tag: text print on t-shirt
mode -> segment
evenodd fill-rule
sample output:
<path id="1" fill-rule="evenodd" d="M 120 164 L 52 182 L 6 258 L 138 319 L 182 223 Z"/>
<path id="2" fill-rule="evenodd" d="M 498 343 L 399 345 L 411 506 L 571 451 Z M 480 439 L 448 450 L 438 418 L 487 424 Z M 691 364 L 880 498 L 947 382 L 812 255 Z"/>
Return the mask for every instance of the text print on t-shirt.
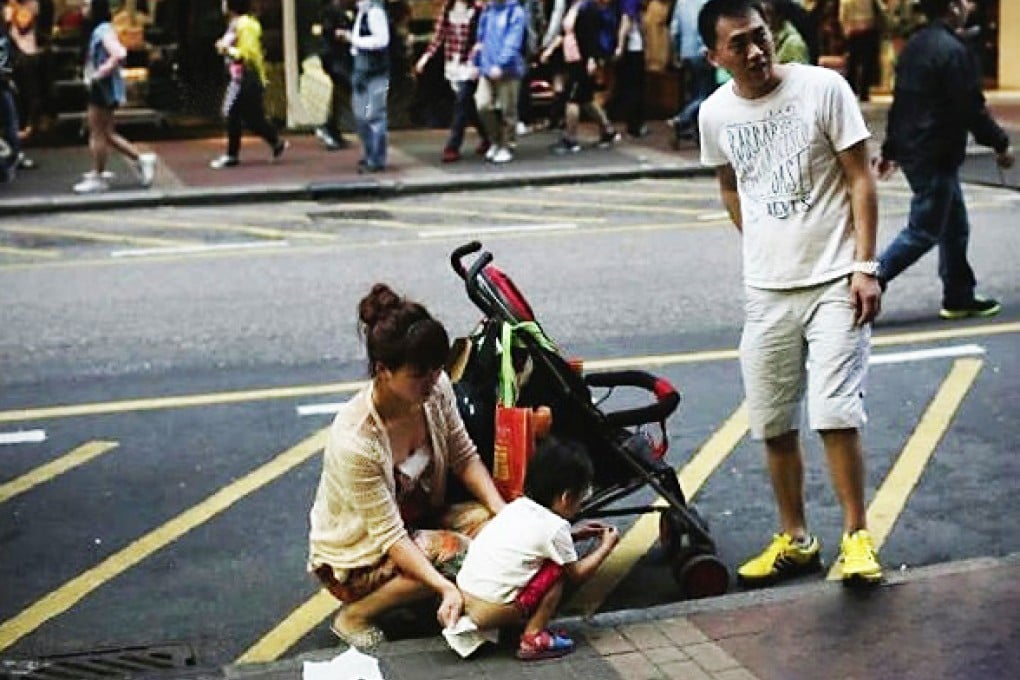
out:
<path id="1" fill-rule="evenodd" d="M 807 122 L 796 111 L 793 103 L 779 111 L 771 112 L 765 119 L 727 126 L 725 133 L 735 168 L 746 197 L 763 204 L 772 218 L 784 219 L 796 212 L 807 212 L 811 207 L 811 193 L 813 186 L 809 158 L 810 137 Z"/>

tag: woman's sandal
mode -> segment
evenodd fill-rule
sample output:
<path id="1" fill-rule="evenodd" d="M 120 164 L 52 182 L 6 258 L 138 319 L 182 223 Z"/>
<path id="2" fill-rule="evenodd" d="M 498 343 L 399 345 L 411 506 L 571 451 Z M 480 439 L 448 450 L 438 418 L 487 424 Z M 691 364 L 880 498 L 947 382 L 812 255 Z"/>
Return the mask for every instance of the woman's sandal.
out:
<path id="1" fill-rule="evenodd" d="M 365 628 L 352 632 L 342 632 L 336 627 L 334 623 L 330 623 L 330 631 L 338 638 L 350 646 L 362 651 L 372 650 L 385 641 L 385 636 L 382 630 L 372 624 Z"/>

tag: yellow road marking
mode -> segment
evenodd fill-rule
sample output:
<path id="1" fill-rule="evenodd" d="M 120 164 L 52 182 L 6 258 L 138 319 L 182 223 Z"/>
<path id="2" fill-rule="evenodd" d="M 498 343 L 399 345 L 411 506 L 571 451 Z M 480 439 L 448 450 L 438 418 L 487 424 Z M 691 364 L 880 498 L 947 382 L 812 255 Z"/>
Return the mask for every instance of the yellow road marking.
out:
<path id="1" fill-rule="evenodd" d="M 446 205 L 447 201 L 434 203 L 434 207 L 403 205 L 396 204 L 383 206 L 380 210 L 395 213 L 424 214 L 440 214 L 487 218 L 492 217 L 504 219 L 515 219 L 525 221 L 546 222 L 550 220 L 549 216 L 539 215 L 528 213 L 482 210 L 472 210 L 453 207 Z M 331 204 L 331 210 L 368 210 L 367 205 L 362 203 Z M 605 221 L 604 218 L 587 218 L 571 216 L 571 220 L 575 222 L 600 223 Z M 457 200 L 447 196 L 447 200 Z M 469 201 L 474 202 L 473 197 Z"/>
<path id="2" fill-rule="evenodd" d="M 59 257 L 60 254 L 56 251 L 48 249 L 24 248 L 20 248 L 9 246 L 0 246 L 0 254 L 16 255 L 26 257 L 39 257 L 48 258 Z"/>
<path id="3" fill-rule="evenodd" d="M 0 423 L 5 423 L 128 412 L 227 404 L 353 392 L 363 386 L 363 381 L 348 382 L 190 395 L 175 396 L 8 410 L 0 412 Z M 585 366 L 591 370 L 614 370 L 629 367 L 656 367 L 738 359 L 737 349 L 726 349 L 655 355 L 643 355 L 613 359 L 585 361 Z M 873 337 L 873 346 L 888 346 L 920 343 L 979 336 L 987 336 L 1020 332 L 1020 322 L 1009 322 L 957 327 L 949 329 L 892 334 Z"/>
<path id="4" fill-rule="evenodd" d="M 283 621 L 236 659 L 236 663 L 262 663 L 276 660 L 338 608 L 339 602 L 325 590 L 320 591 L 296 609 Z"/>
<path id="5" fill-rule="evenodd" d="M 5 411 L 0 411 L 0 422 L 11 422 L 153 410 L 229 404 L 264 400 L 281 399 L 354 392 L 363 385 L 363 381 L 348 382 L 236 391 L 190 395 L 79 404 Z"/>
<path id="6" fill-rule="evenodd" d="M 117 447 L 119 443 L 108 441 L 92 441 L 76 448 L 58 459 L 42 465 L 11 481 L 0 485 L 0 504 L 73 468 L 83 464 Z"/>
<path id="7" fill-rule="evenodd" d="M 83 219 L 95 221 L 136 224 L 161 227 L 166 229 L 213 231 L 243 234 L 259 238 L 282 240 L 289 238 L 301 238 L 332 241 L 336 238 L 334 234 L 310 231 L 285 229 L 247 225 L 225 224 L 219 221 L 198 221 L 188 216 L 183 215 L 179 218 L 144 216 L 132 214 L 130 217 L 96 214 L 83 215 Z"/>
<path id="8" fill-rule="evenodd" d="M 552 193 L 565 193 L 572 194 L 577 193 L 594 194 L 610 196 L 620 196 L 670 200 L 685 199 L 697 199 L 718 200 L 718 191 L 693 192 L 685 191 L 665 192 L 617 190 L 603 189 L 593 185 L 572 185 L 568 186 L 554 186 L 546 187 L 545 191 Z"/>
<path id="9" fill-rule="evenodd" d="M 890 533 L 942 437 L 948 429 L 955 414 L 981 369 L 983 364 L 981 359 L 968 358 L 956 360 L 950 372 L 929 405 L 900 455 L 881 485 L 867 510 L 867 523 L 876 548 L 880 548 Z M 840 564 L 835 562 L 827 575 L 828 580 L 838 580 L 841 576 Z"/>
<path id="10" fill-rule="evenodd" d="M 272 206 L 266 206 L 266 210 L 250 210 L 233 207 L 228 208 L 230 216 L 246 219 L 261 220 L 265 219 L 269 216 L 275 217 L 280 216 L 284 219 L 311 222 L 306 211 L 314 207 L 318 207 L 318 204 L 312 203 L 299 204 L 291 203 L 273 203 Z M 214 218 L 218 215 L 215 212 L 211 214 L 202 213 L 209 218 Z"/>
<path id="11" fill-rule="evenodd" d="M 192 245 L 194 242 L 160 238 L 136 236 L 128 234 L 122 234 L 85 230 L 48 227 L 34 227 L 4 224 L 0 226 L 0 231 L 38 236 L 46 236 L 98 242 L 124 243 L 151 246 L 173 246 Z M 119 223 L 123 223 L 122 218 Z"/>
<path id="12" fill-rule="evenodd" d="M 659 512 L 641 515 L 589 581 L 579 588 L 565 608 L 567 612 L 589 616 L 596 612 L 610 592 L 622 581 L 641 557 L 645 555 L 658 538 Z M 708 478 L 732 452 L 744 437 L 748 429 L 747 405 L 742 403 L 720 428 L 709 439 L 686 465 L 679 471 L 681 486 L 688 500 L 692 499 Z M 665 506 L 666 502 L 661 497 L 654 503 L 658 506 Z"/>
<path id="13" fill-rule="evenodd" d="M 874 336 L 871 343 L 875 346 L 885 346 L 937 341 L 987 335 L 996 335 L 1020 332 L 1020 322 L 1009 322 L 1007 323 L 995 323 L 927 331 L 920 331 Z"/>
<path id="14" fill-rule="evenodd" d="M 595 208 L 612 210 L 614 212 L 673 214 L 688 215 L 699 215 L 707 211 L 703 208 L 685 208 L 614 203 L 609 205 L 587 201 L 572 201 L 552 200 L 539 196 L 530 194 L 524 198 L 517 200 L 501 197 L 473 196 L 460 199 L 453 197 L 447 197 L 447 201 L 454 201 L 461 200 L 473 203 L 496 203 L 502 205 L 523 204 L 530 206 L 541 206 L 589 209 Z M 549 220 L 548 215 L 540 219 Z M 573 221 L 578 219 L 572 216 Z"/>
<path id="15" fill-rule="evenodd" d="M 49 620 L 65 612 L 90 593 L 196 527 L 206 522 L 232 505 L 310 458 L 324 447 L 327 430 L 324 429 L 302 441 L 252 472 L 217 491 L 200 503 L 183 512 L 161 526 L 151 531 L 101 562 L 38 600 L 10 619 L 0 624 L 0 651 L 8 648 Z"/>

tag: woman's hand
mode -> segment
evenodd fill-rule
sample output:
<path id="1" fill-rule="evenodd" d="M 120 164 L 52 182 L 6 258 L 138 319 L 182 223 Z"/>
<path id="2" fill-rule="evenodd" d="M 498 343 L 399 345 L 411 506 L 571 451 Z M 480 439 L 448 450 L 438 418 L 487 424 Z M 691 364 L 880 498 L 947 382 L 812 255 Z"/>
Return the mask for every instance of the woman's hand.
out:
<path id="1" fill-rule="evenodd" d="M 449 587 L 444 588 L 441 594 L 441 601 L 437 611 L 437 619 L 444 628 L 452 627 L 460 619 L 464 606 L 464 600 L 460 591 L 452 584 L 447 583 Z"/>

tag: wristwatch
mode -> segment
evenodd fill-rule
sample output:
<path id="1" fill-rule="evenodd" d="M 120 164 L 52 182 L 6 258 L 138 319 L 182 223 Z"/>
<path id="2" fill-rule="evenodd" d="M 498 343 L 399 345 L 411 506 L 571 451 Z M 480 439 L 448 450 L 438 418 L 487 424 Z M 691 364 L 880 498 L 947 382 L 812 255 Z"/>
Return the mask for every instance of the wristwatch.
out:
<path id="1" fill-rule="evenodd" d="M 879 262 L 876 260 L 868 260 L 864 261 L 855 261 L 851 270 L 855 273 L 860 273 L 877 278 L 879 271 Z"/>

